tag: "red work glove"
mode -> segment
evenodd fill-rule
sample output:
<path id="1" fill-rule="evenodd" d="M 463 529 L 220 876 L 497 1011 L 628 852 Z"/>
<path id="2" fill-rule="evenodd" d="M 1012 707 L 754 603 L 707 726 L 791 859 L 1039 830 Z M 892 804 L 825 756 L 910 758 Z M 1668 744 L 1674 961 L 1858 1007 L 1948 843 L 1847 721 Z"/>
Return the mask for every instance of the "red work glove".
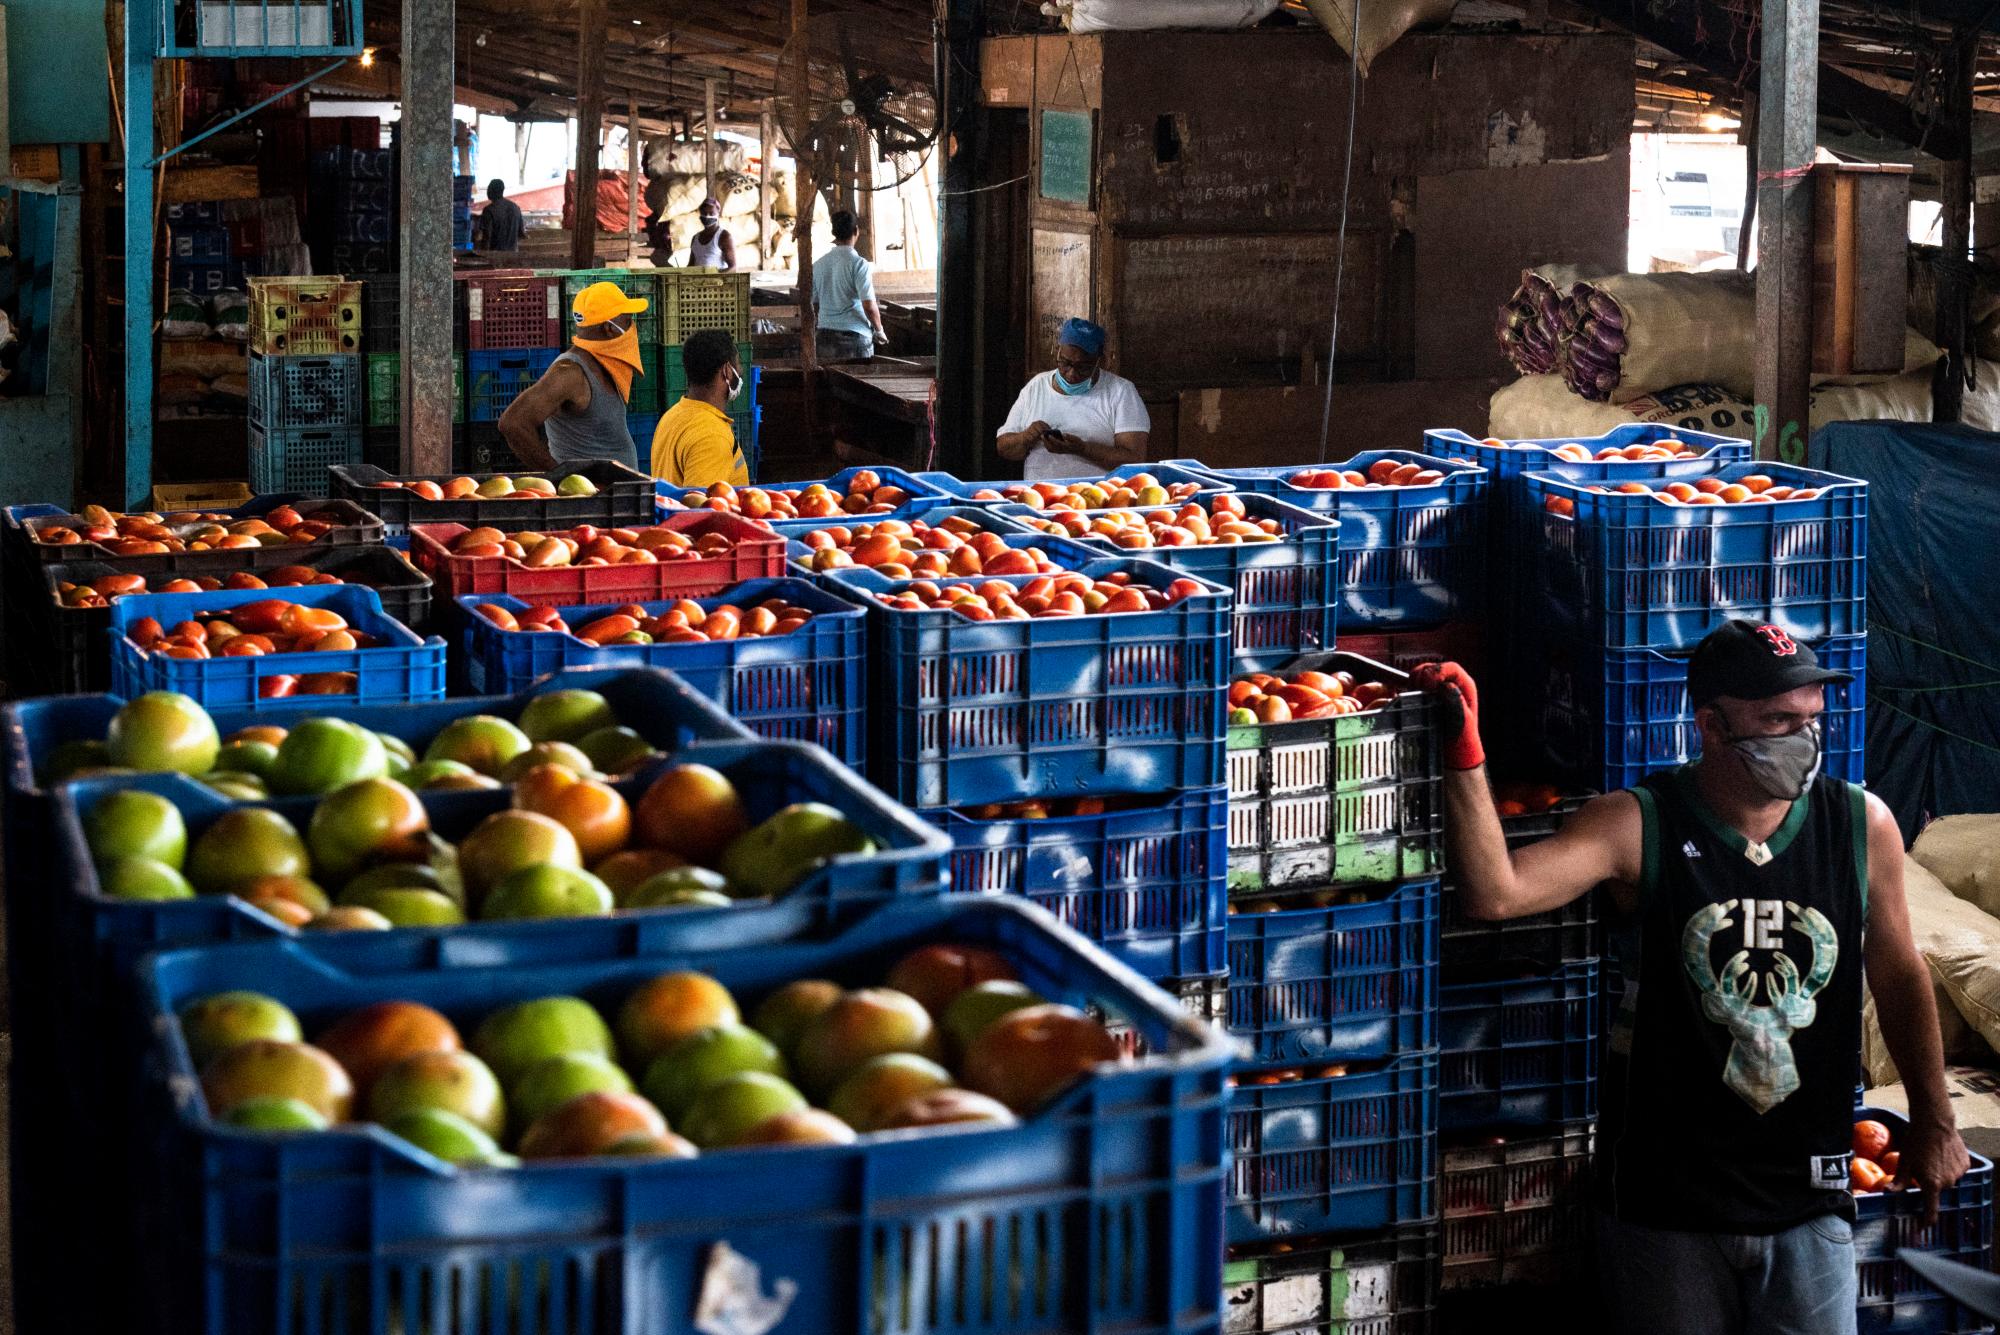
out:
<path id="1" fill-rule="evenodd" d="M 1419 686 L 1435 694 L 1439 702 L 1440 754 L 1445 767 L 1452 770 L 1473 770 L 1485 764 L 1485 754 L 1478 726 L 1478 695 L 1475 680 L 1456 662 L 1420 664 L 1413 672 L 1413 678 Z"/>

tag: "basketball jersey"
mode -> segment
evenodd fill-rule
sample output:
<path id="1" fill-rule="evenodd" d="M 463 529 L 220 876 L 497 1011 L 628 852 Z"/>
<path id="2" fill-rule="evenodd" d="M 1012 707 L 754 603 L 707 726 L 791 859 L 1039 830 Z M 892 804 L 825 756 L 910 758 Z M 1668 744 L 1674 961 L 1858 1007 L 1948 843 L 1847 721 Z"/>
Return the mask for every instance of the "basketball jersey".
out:
<path id="1" fill-rule="evenodd" d="M 1659 1228 L 1737 1234 L 1774 1234 L 1829 1212 L 1855 1217 L 1847 1188 L 1860 1034 L 1867 883 L 1867 833 L 1862 789 L 1822 775 L 1764 845 L 1753 845 L 1714 815 L 1697 793 L 1691 767 L 1653 775 L 1636 788 L 1644 827 L 1643 868 L 1635 916 L 1636 952 L 1627 952 L 1624 997 L 1612 1024 L 1602 1092 L 1597 1162 L 1597 1203 L 1621 1221 Z"/>

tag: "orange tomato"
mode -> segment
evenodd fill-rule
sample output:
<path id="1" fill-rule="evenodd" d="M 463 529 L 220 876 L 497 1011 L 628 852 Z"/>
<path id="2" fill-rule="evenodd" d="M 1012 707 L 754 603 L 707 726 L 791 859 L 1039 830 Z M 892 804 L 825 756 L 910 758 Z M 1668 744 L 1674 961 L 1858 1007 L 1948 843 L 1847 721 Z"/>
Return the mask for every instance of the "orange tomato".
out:
<path id="1" fill-rule="evenodd" d="M 1871 1159 L 1857 1156 L 1851 1160 L 1850 1173 L 1850 1189 L 1857 1193 L 1872 1193 L 1880 1190 L 1888 1179 L 1882 1168 Z"/>
<path id="2" fill-rule="evenodd" d="M 1888 1127 L 1880 1121 L 1868 1119 L 1855 1122 L 1853 1129 L 1852 1149 L 1855 1155 L 1870 1160 L 1879 1160 L 1884 1153 L 1890 1149 L 1892 1141 Z"/>

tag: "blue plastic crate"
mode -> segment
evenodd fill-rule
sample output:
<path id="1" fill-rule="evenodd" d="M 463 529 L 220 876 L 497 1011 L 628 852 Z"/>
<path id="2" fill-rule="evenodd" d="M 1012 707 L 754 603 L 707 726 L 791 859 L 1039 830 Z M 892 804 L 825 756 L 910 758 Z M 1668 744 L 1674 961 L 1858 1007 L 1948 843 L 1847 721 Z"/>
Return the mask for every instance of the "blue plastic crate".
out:
<path id="1" fill-rule="evenodd" d="M 1936 1225 L 1925 1224 L 1921 1193 L 1870 1193 L 1855 1197 L 1854 1251 L 1858 1278 L 1857 1327 L 1861 1335 L 1906 1335 L 1974 1335 L 1994 1330 L 1994 1323 L 1946 1298 L 1896 1258 L 1899 1251 L 1907 1249 L 1938 1253 L 1983 1270 L 1991 1269 L 1994 1226 L 1992 1162 L 1980 1154 L 1971 1153 L 1972 1167 L 1957 1184 L 1939 1193 Z M 1898 1137 L 1908 1129 L 1907 1118 L 1888 1110 L 1857 1106 L 1855 1118 L 1881 1121 Z"/>
<path id="2" fill-rule="evenodd" d="M 168 288 L 188 291 L 197 296 L 211 296 L 224 291 L 241 289 L 247 275 L 242 262 L 227 259 L 209 260 L 170 259 L 168 265 Z"/>
<path id="3" fill-rule="evenodd" d="M 788 635 L 724 641 L 595 646 L 568 632 L 503 630 L 475 610 L 487 602 L 516 613 L 536 604 L 507 595 L 464 595 L 459 598 L 468 679 L 473 691 L 503 694 L 523 690 L 550 673 L 592 665 L 647 665 L 669 669 L 756 734 L 775 739 L 815 742 L 858 770 L 865 761 L 866 613 L 859 605 L 808 579 L 754 579 L 698 601 L 707 610 L 731 603 L 746 608 L 771 597 L 813 611 L 813 618 Z M 625 603 L 558 608 L 562 618 L 575 632 Z M 678 600 L 639 604 L 657 616 Z"/>
<path id="4" fill-rule="evenodd" d="M 1340 519 L 1340 629 L 1360 631 L 1427 628 L 1482 611 L 1487 559 L 1487 474 L 1481 467 L 1409 451 L 1381 450 L 1359 453 L 1333 467 L 1363 471 L 1385 458 L 1445 473 L 1441 482 L 1422 487 L 1303 489 L 1288 481 L 1306 465 L 1218 470 L 1210 474 L 1243 492 L 1273 497 L 1310 512 Z"/>
<path id="5" fill-rule="evenodd" d="M 1239 902 L 1227 920 L 1230 1033 L 1251 1045 L 1247 1060 L 1266 1065 L 1392 1058 L 1435 1047 L 1439 952 L 1439 882 L 1432 878 L 1400 884 L 1381 897 L 1323 907 L 1282 907 L 1276 912 L 1250 912 Z"/>
<path id="6" fill-rule="evenodd" d="M 663 413 L 651 412 L 647 413 L 630 413 L 627 417 L 627 426 L 641 462 L 646 464 L 649 472 L 652 442 Z M 662 485 L 655 479 L 655 489 Z"/>
<path id="7" fill-rule="evenodd" d="M 948 840 L 869 786 L 823 751 L 800 743 L 753 740 L 692 742 L 670 754 L 672 762 L 702 762 L 724 773 L 737 789 L 753 823 L 794 802 L 817 801 L 838 808 L 876 841 L 879 852 L 836 858 L 802 880 L 767 913 L 749 913 L 754 904 L 694 911 L 712 917 L 711 928 L 723 940 L 763 939 L 824 931 L 904 895 L 935 895 L 945 889 Z M 91 986 L 115 987 L 128 976 L 139 957 L 154 949 L 299 934 L 234 897 L 209 895 L 174 902 L 125 901 L 104 897 L 83 836 L 81 820 L 105 795 L 130 787 L 159 792 L 181 809 L 192 841 L 214 820 L 238 804 L 184 775 L 159 774 L 128 778 L 83 779 L 60 787 L 53 794 L 56 873 L 64 878 L 55 945 L 67 967 L 90 972 Z M 523 963 L 566 952 L 604 957 L 653 941 L 684 909 L 624 911 L 604 917 L 514 922 L 473 922 L 447 928 L 404 929 L 394 935 L 428 942 L 421 949 L 471 963 Z M 454 842 L 492 812 L 508 808 L 513 792 L 503 789 L 419 792 L 435 833 Z M 319 799 L 307 796 L 260 801 L 304 830 Z M 657 762 L 612 785 L 634 803 L 666 762 Z"/>
<path id="8" fill-rule="evenodd" d="M 835 588 L 860 592 L 869 608 L 871 721 L 870 770 L 876 782 L 911 807 L 931 807 L 1205 787 L 1223 781 L 1224 693 L 1227 677 L 1230 593 L 1211 584 L 1161 611 L 977 623 L 951 610 L 895 611 L 868 597 L 907 585 L 855 568 L 827 573 Z M 1078 572 L 1095 579 L 1122 572 L 1139 584 L 1163 589 L 1181 576 L 1149 562 L 1106 560 L 1089 563 Z M 1017 587 L 1036 577 L 1003 577 Z"/>
<path id="9" fill-rule="evenodd" d="M 329 489 L 328 469 L 338 466 L 353 467 L 362 463 L 363 429 L 359 424 L 323 427 L 268 430 L 253 423 L 248 427 L 250 484 L 256 492 L 326 494 Z"/>
<path id="10" fill-rule="evenodd" d="M 1441 966 L 1444 981 L 1456 981 L 1458 976 L 1492 977 L 1503 971 L 1548 971 L 1605 954 L 1604 926 L 1599 917 L 1597 892 L 1593 890 L 1556 909 L 1516 918 L 1494 921 L 1470 919 L 1463 914 L 1458 890 L 1447 873 L 1441 892 Z M 1566 796 L 1551 810 L 1501 817 L 1502 832 L 1510 852 L 1552 836 L 1566 819 L 1596 794 Z"/>
<path id="11" fill-rule="evenodd" d="M 687 931 L 646 950 L 514 968 L 463 967 L 419 958 L 384 966 L 374 942 L 241 947 L 168 955 L 148 965 L 147 1001 L 162 1035 L 144 1105 L 146 1167 L 164 1181 L 156 1238 L 196 1329 L 215 1335 L 299 1329 L 307 1314 L 342 1332 L 511 1329 L 530 1312 L 541 1335 L 660 1335 L 689 1329 L 716 1247 L 724 1242 L 760 1273 L 760 1289 L 797 1286 L 785 1331 L 889 1335 L 921 1317 L 925 1330 L 1114 1330 L 1149 1335 L 1220 1329 L 1225 1045 L 1154 989 L 1045 918 L 1017 904 L 954 899 L 886 911 L 829 943 L 714 949 Z M 1005 953 L 1037 992 L 1074 1004 L 1101 1003 L 1138 1029 L 1153 1054 L 1135 1064 L 1098 1070 L 1014 1128 L 963 1127 L 874 1134 L 847 1145 L 717 1152 L 691 1160 L 604 1157 L 493 1170 L 452 1169 L 375 1126 L 299 1135 L 248 1135 L 209 1121 L 173 1013 L 195 998 L 228 988 L 256 988 L 292 1005 L 314 1031 L 350 1009 L 390 996 L 432 1004 L 467 1029 L 489 1010 L 515 1000 L 566 992 L 612 1008 L 639 982 L 671 968 L 706 971 L 748 1001 L 795 977 L 822 976 L 856 986 L 876 980 L 901 953 L 938 940 L 982 945 Z"/>
<path id="12" fill-rule="evenodd" d="M 1632 786 L 1653 772 L 1699 758 L 1700 736 L 1686 684 L 1689 656 L 1644 649 L 1606 650 L 1593 645 L 1554 640 L 1543 647 L 1543 671 L 1529 686 L 1529 698 L 1541 701 L 1543 759 L 1577 783 L 1609 792 Z M 1822 666 L 1854 675 L 1854 682 L 1826 687 L 1826 710 L 1822 719 L 1825 773 L 1859 784 L 1865 780 L 1867 635 L 1838 636 L 1813 646 Z"/>
<path id="13" fill-rule="evenodd" d="M 1542 470 L 1523 475 L 1531 510 L 1539 516 L 1540 529 L 1529 576 L 1539 596 L 1534 611 L 1547 629 L 1615 648 L 1691 649 L 1717 622 L 1733 617 L 1774 623 L 1801 640 L 1866 632 L 1867 482 L 1773 462 L 1651 464 L 1647 473 L 1617 479 L 1692 482 L 1711 477 L 1727 484 L 1758 473 L 1783 486 L 1819 491 L 1814 499 L 1740 504 L 1680 505 L 1644 495 L 1589 490 L 1595 480 Z M 1574 513 L 1552 513 L 1545 508 L 1551 500 L 1568 505 Z"/>
<path id="14" fill-rule="evenodd" d="M 1440 1127 L 1449 1131 L 1591 1120 L 1597 1113 L 1598 1038 L 1601 1013 L 1598 960 L 1570 964 L 1547 976 L 1446 984 L 1441 991 L 1439 1028 L 1442 1071 Z"/>
<path id="15" fill-rule="evenodd" d="M 474 423 L 497 422 L 513 400 L 539 380 L 562 353 L 561 349 L 472 350 L 466 354 L 467 420 Z"/>
<path id="16" fill-rule="evenodd" d="M 1378 1068 L 1349 1074 L 1310 1076 L 1264 1085 L 1238 1073 L 1226 1120 L 1225 1144 L 1231 1155 L 1225 1231 L 1231 1245 L 1275 1238 L 1382 1229 L 1401 1223 L 1427 1221 L 1434 1218 L 1439 1055 L 1432 1051 L 1405 1056 Z"/>
<path id="17" fill-rule="evenodd" d="M 1151 476 L 1164 486 L 1194 483 L 1199 489 L 1194 495 L 1209 496 L 1238 489 L 1229 483 L 1190 465 L 1191 460 L 1126 465 L 1099 475 L 1051 479 L 983 481 L 963 481 L 946 472 L 936 471 L 917 474 L 920 479 L 960 501 L 982 504 L 1007 503 L 1006 491 L 1045 482 L 1061 487 L 1076 483 L 1100 484 L 1109 481 L 1122 481 L 1143 473 Z M 999 498 L 978 499 L 975 494 L 983 489 L 1003 493 Z"/>
<path id="18" fill-rule="evenodd" d="M 1016 895 L 1045 909 L 1148 978 L 1169 979 L 1218 973 L 1225 967 L 1225 856 L 1226 790 L 1219 786 L 1115 802 L 1102 813 L 1011 819 L 983 818 L 977 808 L 950 808 L 917 813 L 952 837 L 951 888 L 956 893 Z"/>
<path id="19" fill-rule="evenodd" d="M 1273 670 L 1294 656 L 1333 649 L 1342 597 L 1337 582 L 1340 524 L 1337 518 L 1315 514 L 1266 496 L 1250 495 L 1240 498 L 1249 519 L 1277 519 L 1286 537 L 1276 542 L 1128 549 L 1101 535 L 1073 539 L 1107 554 L 1139 557 L 1231 588 L 1234 592 L 1233 669 L 1236 673 Z M 1013 504 L 995 507 L 995 511 L 1039 532 L 1068 531 L 1031 507 Z M 1155 506 L 1098 514 L 1140 514 L 1173 506 Z"/>
<path id="20" fill-rule="evenodd" d="M 378 593 L 364 586 L 342 584 L 294 588 L 132 595 L 114 601 L 111 611 L 113 692 L 129 698 L 153 690 L 179 691 L 207 707 L 247 706 L 269 713 L 337 712 L 343 704 L 391 704 L 440 699 L 445 695 L 445 641 L 422 636 L 383 614 Z M 190 660 L 141 651 L 125 633 L 139 618 L 154 617 L 162 626 L 276 597 L 282 601 L 337 610 L 352 627 L 382 639 L 381 647 L 339 651 L 282 653 Z M 302 695 L 265 699 L 261 694 L 268 680 L 311 673 L 354 673 L 359 680 L 352 695 Z"/>
<path id="21" fill-rule="evenodd" d="M 659 750 L 670 753 L 696 741 L 748 741 L 755 735 L 678 676 L 652 667 L 615 665 L 567 669 L 519 694 L 400 704 L 330 704 L 326 712 L 408 743 L 419 755 L 452 720 L 479 713 L 514 720 L 533 697 L 559 689 L 587 689 L 603 694 L 621 720 Z M 125 698 L 108 693 L 24 699 L 0 706 L 0 784 L 9 803 L 45 803 L 50 794 L 36 779 L 63 743 L 102 740 Z M 272 721 L 267 713 L 241 707 L 209 710 L 221 736 Z M 7 822 L 11 828 L 44 828 L 47 806 L 8 806 Z M 8 853 L 31 851 L 24 845 Z"/>
<path id="22" fill-rule="evenodd" d="M 899 487 L 909 493 L 910 501 L 885 513 L 870 515 L 837 514 L 818 521 L 821 525 L 870 521 L 888 518 L 906 518 L 951 499 L 944 488 L 901 469 L 887 466 L 864 469 L 859 466 L 842 470 L 824 479 L 787 482 L 756 483 L 758 488 L 767 492 L 800 491 L 815 485 L 827 487 L 837 498 L 846 496 L 848 486 L 855 474 L 864 471 L 875 472 L 881 479 L 882 485 Z M 660 480 L 656 485 L 656 494 L 662 500 L 679 502 L 689 490 Z M 742 428 L 739 420 L 738 443 L 743 444 Z"/>
<path id="23" fill-rule="evenodd" d="M 362 426 L 366 408 L 364 360 L 359 353 L 327 356 L 250 356 L 248 411 L 252 423 L 269 430 Z"/>

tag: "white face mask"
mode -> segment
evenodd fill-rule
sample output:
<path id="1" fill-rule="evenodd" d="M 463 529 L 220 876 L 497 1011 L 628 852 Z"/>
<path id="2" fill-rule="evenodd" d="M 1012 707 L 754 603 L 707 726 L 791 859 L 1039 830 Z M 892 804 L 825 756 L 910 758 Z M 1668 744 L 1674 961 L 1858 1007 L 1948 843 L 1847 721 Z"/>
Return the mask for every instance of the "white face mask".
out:
<path id="1" fill-rule="evenodd" d="M 732 367 L 729 374 L 728 400 L 732 402 L 736 400 L 744 388 L 744 378 Z"/>

